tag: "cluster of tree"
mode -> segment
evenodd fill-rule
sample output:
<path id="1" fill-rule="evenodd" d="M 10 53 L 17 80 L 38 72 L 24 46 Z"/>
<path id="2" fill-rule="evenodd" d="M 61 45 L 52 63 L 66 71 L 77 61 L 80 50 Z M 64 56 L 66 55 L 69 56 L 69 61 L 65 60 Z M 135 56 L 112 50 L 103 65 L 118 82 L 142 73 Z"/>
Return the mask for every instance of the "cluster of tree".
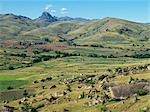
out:
<path id="1" fill-rule="evenodd" d="M 37 63 L 43 61 L 48 61 L 50 59 L 54 59 L 63 57 L 76 56 L 80 56 L 80 54 L 74 53 L 68 53 L 57 51 L 54 52 L 58 55 L 53 56 L 47 55 L 41 55 L 37 56 L 33 59 L 33 63 Z"/>
<path id="2" fill-rule="evenodd" d="M 104 48 L 104 46 L 100 45 L 93 44 L 89 46 L 94 47 L 99 47 Z"/>
<path id="3" fill-rule="evenodd" d="M 131 55 L 130 57 L 137 58 L 150 58 L 150 54 L 133 54 L 135 55 Z"/>
<path id="4" fill-rule="evenodd" d="M 32 107 L 33 106 L 28 103 L 24 103 L 21 107 L 21 111 L 24 112 L 37 112 L 36 108 Z"/>
<path id="5" fill-rule="evenodd" d="M 24 58 L 28 56 L 24 53 L 19 53 L 21 54 L 17 53 L 15 54 L 13 53 L 8 53 L 4 55 L 12 56 L 23 57 Z"/>
<path id="6" fill-rule="evenodd" d="M 92 53 L 94 54 L 89 54 L 88 57 L 96 57 L 109 58 L 118 58 L 112 54 L 108 55 L 100 55 L 96 54 Z"/>
<path id="7" fill-rule="evenodd" d="M 78 53 L 68 53 L 59 51 L 55 51 L 56 54 L 60 55 L 60 57 L 64 57 L 73 56 L 80 56 L 80 54 Z"/>
<path id="8" fill-rule="evenodd" d="M 46 61 L 50 59 L 56 58 L 56 56 L 49 56 L 45 55 L 42 55 L 38 56 L 33 59 L 33 63 L 37 63 L 42 61 Z"/>

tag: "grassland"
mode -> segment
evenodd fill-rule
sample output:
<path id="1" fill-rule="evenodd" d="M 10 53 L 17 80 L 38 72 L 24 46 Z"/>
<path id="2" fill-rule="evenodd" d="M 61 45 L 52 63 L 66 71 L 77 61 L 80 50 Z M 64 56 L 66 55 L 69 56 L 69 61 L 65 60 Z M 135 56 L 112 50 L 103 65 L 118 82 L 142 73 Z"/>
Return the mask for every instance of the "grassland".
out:
<path id="1" fill-rule="evenodd" d="M 87 22 L 56 22 L 44 27 L 34 23 L 29 19 L 18 18 L 19 22 L 15 19 L 14 20 L 15 15 L 5 15 L 0 18 L 4 23 L 0 23 L 0 26 L 4 26 L 7 28 L 0 28 L 0 31 L 9 31 L 5 34 L 0 35 L 1 40 L 0 43 L 0 106 L 8 105 L 15 107 L 16 111 L 21 110 L 26 103 L 31 106 L 25 108 L 33 108 L 40 112 L 65 112 L 66 109 L 70 112 L 111 112 L 127 112 L 143 112 L 143 109 L 150 108 L 150 97 L 149 93 L 142 96 L 138 95 L 135 102 L 135 94 L 127 97 L 129 98 L 122 100 L 117 100 L 112 98 L 108 90 L 103 89 L 103 84 L 115 84 L 118 86 L 122 84 L 129 84 L 130 80 L 134 80 L 133 84 L 139 81 L 146 81 L 143 83 L 149 83 L 150 77 L 150 72 L 147 66 L 150 62 L 150 43 L 149 34 L 150 28 L 148 24 L 142 24 L 114 18 L 107 18 L 100 20 L 94 20 Z M 85 105 L 93 100 L 90 92 L 94 89 L 98 90 L 94 96 L 94 100 L 96 96 L 107 100 L 101 101 L 93 105 Z M 57 98 L 52 101 L 48 98 L 52 96 Z M 97 77 L 102 77 L 101 76 L 106 78 L 97 80 Z M 80 98 L 78 97 L 84 94 L 84 98 Z M 123 73 L 129 71 L 128 74 L 124 75 Z M 8 24 L 12 25 L 9 29 Z M 22 27 L 22 32 L 21 30 L 18 26 Z M 107 95 L 110 98 L 106 98 Z"/>
<path id="2" fill-rule="evenodd" d="M 39 94 L 39 98 L 42 91 L 42 95 L 47 96 L 51 94 L 53 94 L 58 91 L 61 91 L 66 88 L 64 85 L 58 85 L 57 89 L 53 89 L 53 91 L 49 91 L 50 84 L 51 85 L 57 84 L 60 82 L 57 80 L 68 78 L 75 76 L 80 76 L 80 74 L 98 75 L 101 74 L 105 73 L 108 68 L 111 69 L 119 67 L 123 67 L 137 65 L 145 64 L 150 62 L 150 60 L 149 59 L 145 59 L 121 58 L 107 58 L 109 59 L 99 58 L 88 57 L 78 56 L 72 56 L 74 57 L 69 57 L 54 59 L 48 61 L 44 61 L 36 64 L 31 67 L 25 68 L 21 68 L 13 70 L 7 70 L 1 71 L 0 76 L 0 78 L 2 86 L 0 86 L 1 91 L 5 92 L 8 86 L 10 86 L 14 87 L 15 91 L 16 94 L 20 92 L 19 87 L 28 88 L 37 91 L 33 93 Z M 59 111 L 63 111 L 64 107 L 74 112 L 98 112 L 100 111 L 99 106 L 100 104 L 95 106 L 89 107 L 83 107 L 83 103 L 84 103 L 89 100 L 88 99 L 84 99 L 80 101 L 77 103 L 75 103 L 75 99 L 76 101 L 78 95 L 80 95 L 82 91 L 87 91 L 85 90 L 81 90 L 79 91 L 75 89 L 72 93 L 68 95 L 73 99 L 69 102 L 67 102 L 62 99 L 61 103 L 59 105 L 57 104 L 46 105 L 44 108 L 39 109 L 39 111 L 43 112 L 47 111 L 51 112 L 51 110 Z M 122 106 L 122 101 L 120 102 L 111 102 L 107 104 L 106 105 L 114 112 L 118 112 L 123 111 L 132 112 L 132 108 L 138 108 L 134 110 L 138 112 L 140 108 L 144 108 L 145 106 L 149 104 L 149 99 L 148 101 L 149 96 L 144 96 L 146 97 L 139 98 L 143 100 L 141 100 L 137 103 L 133 105 L 132 102 L 132 98 L 125 101 L 123 102 L 125 102 Z M 150 76 L 149 72 L 143 73 L 135 75 L 124 76 L 118 76 L 112 80 L 112 82 L 121 83 L 127 83 L 130 77 L 131 76 L 134 78 L 149 79 L 150 79 L 149 74 Z M 53 77 L 53 81 L 43 84 L 36 84 L 32 85 L 33 81 L 35 80 L 39 80 L 48 77 Z M 14 106 L 17 104 L 17 100 L 9 103 L 9 105 Z M 73 84 L 71 88 L 76 88 L 77 84 Z M 41 87 L 44 85 L 46 89 L 43 91 Z M 38 103 L 33 104 L 33 106 L 39 105 L 38 104 Z M 11 98 L 8 98 L 4 97 L 9 100 Z M 64 74 L 64 77 L 60 76 Z M 11 93 L 11 90 L 8 91 Z M 140 107 L 136 107 L 140 105 Z M 40 97 L 39 100 L 40 102 Z M 127 110 L 125 109 L 128 108 Z"/>

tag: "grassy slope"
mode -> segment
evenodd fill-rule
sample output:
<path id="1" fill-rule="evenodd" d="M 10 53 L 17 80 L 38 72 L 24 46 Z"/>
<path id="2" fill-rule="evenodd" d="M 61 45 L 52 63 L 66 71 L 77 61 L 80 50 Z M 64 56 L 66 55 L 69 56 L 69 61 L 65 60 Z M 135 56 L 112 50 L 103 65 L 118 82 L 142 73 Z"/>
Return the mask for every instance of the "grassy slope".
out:
<path id="1" fill-rule="evenodd" d="M 60 79 L 56 76 L 61 76 L 59 75 L 64 74 L 64 78 L 71 77 L 74 75 L 80 75 L 80 73 L 87 74 L 100 74 L 106 71 L 107 68 L 111 68 L 125 66 L 139 65 L 147 63 L 150 61 L 149 59 L 132 59 L 128 58 L 122 59 L 124 58 L 116 59 L 110 59 L 96 58 L 82 57 L 78 56 L 80 57 L 71 57 L 61 58 L 54 60 L 47 61 L 36 64 L 32 67 L 20 69 L 18 69 L 11 71 L 2 71 L 0 74 L 1 80 L 9 81 L 11 80 L 16 81 L 14 80 L 25 80 L 29 81 L 28 85 L 25 86 L 28 88 L 36 88 L 36 94 L 40 94 L 36 97 L 40 96 L 41 91 L 43 93 L 41 94 L 45 97 L 50 95 L 57 91 L 62 91 L 63 87 L 64 89 L 67 88 L 63 85 L 58 85 L 57 89 L 53 89 L 53 92 L 48 89 L 49 86 L 54 84 L 58 84 L 58 79 Z M 71 96 L 72 100 L 73 101 L 68 102 L 63 100 L 61 101 L 65 103 L 46 105 L 43 109 L 42 107 L 39 111 L 43 112 L 47 110 L 49 111 L 52 110 L 63 111 L 63 108 L 67 108 L 70 110 L 77 112 L 99 112 L 99 110 L 98 106 L 87 107 L 83 107 L 83 103 L 89 100 L 87 99 L 81 100 L 77 103 L 74 101 L 78 95 L 83 91 L 81 90 L 79 91 L 75 90 L 68 96 Z M 132 112 L 133 107 L 137 112 L 140 108 L 142 108 L 146 105 L 148 105 L 148 101 L 149 96 L 145 96 L 140 99 L 143 99 L 139 101 L 135 104 L 132 104 L 133 100 L 131 99 L 126 100 L 124 105 L 123 106 L 121 102 L 110 102 L 110 103 L 106 105 L 112 110 L 114 110 L 114 112 L 120 112 L 124 110 L 128 112 Z M 36 79 L 38 80 L 45 77 L 49 77 L 47 76 L 51 76 L 53 77 L 53 81 L 43 84 L 45 85 L 47 89 L 43 91 L 41 88 L 42 84 L 32 85 L 32 81 Z M 128 80 L 130 76 L 119 76 L 114 79 L 111 81 L 116 82 L 123 83 L 127 83 Z M 140 73 L 142 74 L 133 75 L 134 79 L 136 77 L 140 78 L 149 79 L 149 73 Z M 16 105 L 16 101 L 12 102 L 8 103 L 11 105 Z M 33 106 L 38 104 L 38 103 L 34 103 Z M 40 100 L 40 97 L 39 99 L 39 103 L 42 103 Z M 126 62 L 125 62 L 121 60 L 126 60 Z M 124 109 L 128 107 L 128 110 Z M 78 85 L 75 84 L 73 87 Z M 15 87 L 15 82 L 12 84 L 14 84 Z M 32 101 L 32 97 L 30 100 Z M 10 74 L 9 76 L 7 75 Z"/>
<path id="2" fill-rule="evenodd" d="M 42 112 L 46 111 L 55 110 L 62 112 L 64 107 L 74 112 L 99 112 L 101 104 L 96 106 L 88 107 L 83 107 L 83 103 L 90 99 L 86 99 L 80 100 L 77 104 L 75 101 L 80 93 L 87 90 L 76 90 L 77 84 L 72 85 L 73 91 L 68 95 L 73 99 L 69 102 L 65 101 L 67 100 L 61 99 L 61 104 L 49 104 L 45 101 L 41 101 L 42 98 L 50 96 L 50 95 L 63 90 L 67 87 L 65 85 L 59 84 L 59 80 L 82 74 L 93 74 L 97 75 L 105 73 L 108 68 L 114 68 L 127 66 L 138 65 L 142 65 L 146 64 L 150 62 L 150 58 L 144 59 L 136 59 L 124 57 L 103 59 L 105 58 L 97 58 L 87 57 L 87 55 L 94 53 L 100 55 L 106 55 L 115 54 L 119 55 L 132 54 L 135 52 L 144 52 L 143 49 L 150 47 L 150 40 L 144 41 L 139 41 L 139 39 L 143 38 L 143 35 L 149 37 L 149 26 L 145 24 L 141 24 L 127 21 L 109 18 L 106 18 L 102 20 L 95 20 L 88 23 L 81 24 L 73 23 L 55 23 L 44 28 L 39 28 L 34 24 L 30 21 L 28 21 L 31 26 L 28 26 L 27 23 L 19 19 L 19 22 L 11 16 L 11 17 L 2 18 L 5 22 L 0 24 L 2 27 L 1 32 L 1 38 L 8 38 L 12 37 L 31 39 L 42 37 L 47 37 L 55 41 L 59 41 L 60 37 L 57 36 L 57 33 L 62 33 L 63 37 L 68 40 L 77 37 L 74 42 L 78 44 L 85 45 L 85 44 L 89 45 L 93 44 L 106 46 L 107 48 L 79 47 L 72 47 L 62 50 L 63 52 L 76 53 L 80 53 L 82 56 L 76 56 L 60 58 L 42 62 L 35 64 L 31 67 L 15 69 L 16 70 L 6 70 L 0 71 L 0 93 L 4 93 L 4 97 L 9 100 L 12 100 L 10 94 L 8 97 L 7 93 L 17 93 L 20 99 L 22 96 L 22 89 L 18 89 L 21 88 L 30 89 L 37 94 L 36 98 L 31 97 L 28 102 L 32 102 L 35 98 L 38 101 L 32 104 L 34 107 L 40 103 L 44 103 L 47 105 L 43 108 L 38 110 Z M 150 95 L 144 96 L 139 98 L 141 99 L 137 103 L 133 104 L 132 99 L 128 99 L 124 101 L 126 103 L 118 102 L 109 102 L 106 106 L 115 112 L 132 112 L 136 112 L 140 109 L 148 105 L 149 103 Z M 127 76 L 118 76 L 111 80 L 113 82 L 122 83 L 126 83 L 131 75 Z M 43 78 L 49 77 L 52 76 L 53 80 L 49 82 L 44 83 L 32 84 L 33 80 L 40 80 Z M 149 79 L 150 72 L 143 72 L 143 73 L 132 75 L 133 78 L 140 78 Z M 132 32 L 125 34 L 118 34 L 117 30 L 124 27 L 129 28 Z M 12 101 L 7 104 L 13 106 L 18 107 L 18 100 Z M 50 90 L 49 87 L 54 84 L 58 85 L 57 89 Z M 9 91 L 6 90 L 8 86 L 12 86 L 15 92 Z M 22 51 L 18 49 L 15 51 L 15 49 L 9 49 L 9 52 L 19 52 Z M 17 61 L 11 60 L 13 64 L 18 63 Z M 4 34 L 2 33 L 8 30 L 8 34 Z M 0 60 L 1 64 L 7 60 Z M 1 49 L 0 51 L 2 54 L 5 49 Z M 15 36 L 16 32 L 19 33 L 19 36 Z M 47 89 L 42 89 L 43 84 Z M 140 46 L 132 46 L 133 43 Z M 106 29 L 109 29 L 110 31 L 106 33 Z M 12 25 L 9 29 L 8 24 Z M 137 33 L 142 32 L 141 35 Z M 115 49 L 117 48 L 124 48 L 122 49 Z M 112 49 L 108 48 L 108 47 L 112 47 Z M 62 74 L 65 77 L 61 77 Z M 4 105 L 1 102 L 0 105 Z M 22 27 L 24 29 L 19 29 Z M 81 34 L 85 34 L 81 36 Z"/>

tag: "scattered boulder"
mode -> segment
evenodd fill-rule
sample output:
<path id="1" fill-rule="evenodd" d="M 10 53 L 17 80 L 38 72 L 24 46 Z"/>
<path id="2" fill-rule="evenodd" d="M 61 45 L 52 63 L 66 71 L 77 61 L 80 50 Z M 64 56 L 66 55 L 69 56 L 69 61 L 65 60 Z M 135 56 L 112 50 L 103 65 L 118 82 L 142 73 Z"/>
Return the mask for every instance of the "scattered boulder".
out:
<path id="1" fill-rule="evenodd" d="M 56 88 L 56 85 L 53 85 L 49 88 L 51 89 Z"/>
<path id="2" fill-rule="evenodd" d="M 40 81 L 35 80 L 34 82 L 33 80 L 33 84 L 35 84 L 39 82 Z"/>
<path id="3" fill-rule="evenodd" d="M 97 75 L 98 80 L 102 81 L 102 80 L 108 76 L 109 75 L 103 75 L 105 74 L 98 76 Z"/>
<path id="4" fill-rule="evenodd" d="M 84 106 L 89 106 L 87 107 L 93 106 L 91 101 L 87 102 L 86 103 L 85 101 Z"/>
<path id="5" fill-rule="evenodd" d="M 84 86 L 80 85 L 79 84 L 78 89 L 80 89 Z"/>
<path id="6" fill-rule="evenodd" d="M 26 100 L 27 102 L 27 98 L 23 97 L 25 98 L 22 98 L 19 102 L 20 104 L 25 102 Z"/>
<path id="7" fill-rule="evenodd" d="M 149 66 L 148 64 L 147 69 L 150 70 L 150 65 Z"/>
<path id="8" fill-rule="evenodd" d="M 107 90 L 109 90 L 109 87 L 113 87 L 118 85 L 114 83 L 107 83 L 103 82 L 101 85 L 102 89 Z"/>
<path id="9" fill-rule="evenodd" d="M 51 96 L 47 97 L 46 100 L 50 101 L 48 102 L 52 102 L 58 99 L 57 98 L 57 97 Z"/>
<path id="10" fill-rule="evenodd" d="M 9 106 L 5 105 L 1 107 L 0 108 L 0 112 L 13 112 L 14 111 L 14 107 Z"/>
<path id="11" fill-rule="evenodd" d="M 48 77 L 44 79 L 39 80 L 42 82 L 48 81 L 52 80 L 52 77 Z"/>
<path id="12" fill-rule="evenodd" d="M 56 92 L 54 96 L 57 97 L 61 97 L 66 95 L 68 93 L 65 91 L 61 92 Z"/>
<path id="13" fill-rule="evenodd" d="M 94 89 L 90 89 L 88 93 L 91 94 L 95 94 L 101 92 L 95 88 Z"/>
<path id="14" fill-rule="evenodd" d="M 78 98 L 81 99 L 85 98 L 86 95 L 85 92 L 82 92 L 82 94 L 80 94 Z"/>
<path id="15" fill-rule="evenodd" d="M 115 74 L 122 75 L 135 74 L 148 70 L 150 70 L 150 64 L 146 64 L 144 65 L 140 65 L 136 66 L 126 67 L 123 68 L 119 67 L 115 69 Z"/>
<path id="16" fill-rule="evenodd" d="M 94 100 L 90 101 L 86 102 L 85 101 L 84 106 L 88 106 L 88 107 L 96 105 L 100 103 L 100 101 L 98 100 Z"/>
<path id="17" fill-rule="evenodd" d="M 65 108 L 64 108 L 63 112 L 69 112 L 69 110 Z"/>

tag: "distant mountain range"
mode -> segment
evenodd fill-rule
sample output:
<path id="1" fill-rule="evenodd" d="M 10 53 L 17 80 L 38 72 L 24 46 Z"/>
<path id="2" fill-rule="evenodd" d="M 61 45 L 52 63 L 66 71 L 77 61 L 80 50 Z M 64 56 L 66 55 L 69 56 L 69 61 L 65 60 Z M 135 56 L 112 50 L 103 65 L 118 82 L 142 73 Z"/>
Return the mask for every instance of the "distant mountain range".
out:
<path id="1" fill-rule="evenodd" d="M 121 19 L 108 17 L 102 19 L 90 20 L 82 18 L 61 17 L 57 17 L 53 16 L 47 12 L 43 12 L 41 16 L 36 19 L 31 19 L 27 17 L 23 16 L 20 16 L 12 14 L 0 14 L 0 39 L 38 39 L 42 37 L 46 37 L 50 39 L 52 41 L 56 41 L 56 42 L 64 40 L 67 40 L 77 44 L 84 45 L 90 45 L 94 44 L 98 45 L 110 42 L 115 44 L 116 45 L 119 43 L 130 43 L 137 42 L 142 43 L 146 42 L 146 43 L 150 42 L 150 24 L 144 23 L 139 23 Z"/>
<path id="2" fill-rule="evenodd" d="M 88 21 L 88 19 L 82 18 L 72 18 L 67 16 L 63 17 L 59 17 L 53 16 L 49 13 L 47 12 L 43 12 L 41 16 L 36 19 L 35 20 L 36 23 L 41 23 L 39 24 L 47 25 L 53 22 L 60 21 L 74 21 L 72 20 L 77 21 Z"/>

